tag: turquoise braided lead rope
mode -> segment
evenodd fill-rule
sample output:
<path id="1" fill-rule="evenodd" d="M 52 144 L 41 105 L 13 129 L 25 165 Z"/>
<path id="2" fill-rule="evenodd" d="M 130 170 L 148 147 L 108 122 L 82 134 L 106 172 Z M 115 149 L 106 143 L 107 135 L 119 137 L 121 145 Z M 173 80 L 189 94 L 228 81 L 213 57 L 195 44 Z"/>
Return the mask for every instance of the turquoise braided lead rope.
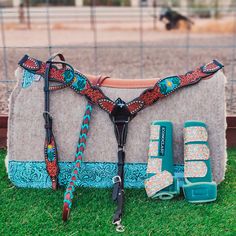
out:
<path id="1" fill-rule="evenodd" d="M 78 176 L 82 162 L 84 159 L 84 153 L 86 146 L 87 136 L 89 128 L 90 120 L 91 120 L 92 104 L 93 103 L 89 102 L 88 103 L 86 107 L 85 113 L 83 117 L 83 120 L 80 131 L 79 139 L 75 156 L 75 160 L 73 170 L 72 168 L 71 176 L 66 189 L 64 196 L 63 216 L 63 220 L 66 221 L 68 218 L 70 209 L 72 205 L 73 194 L 75 190 L 75 184 L 78 178 Z"/>

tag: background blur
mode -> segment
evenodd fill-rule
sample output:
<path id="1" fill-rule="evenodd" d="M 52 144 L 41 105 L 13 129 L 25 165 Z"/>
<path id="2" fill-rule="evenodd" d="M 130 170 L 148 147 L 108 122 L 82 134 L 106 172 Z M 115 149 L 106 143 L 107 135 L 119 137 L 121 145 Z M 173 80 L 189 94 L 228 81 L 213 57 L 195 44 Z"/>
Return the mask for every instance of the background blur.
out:
<path id="1" fill-rule="evenodd" d="M 24 0 L 0 0 L 0 114 L 7 113 L 8 96 L 16 83 L 14 73 L 18 62 L 25 53 L 45 61 L 51 54 L 59 51 L 64 54 L 67 61 L 84 73 L 109 75 L 113 77 L 134 78 L 165 77 L 169 75 L 184 73 L 213 59 L 217 59 L 225 65 L 225 73 L 228 79 L 226 91 L 227 97 L 227 111 L 228 115 L 236 114 L 236 0 L 121 0 Z"/>

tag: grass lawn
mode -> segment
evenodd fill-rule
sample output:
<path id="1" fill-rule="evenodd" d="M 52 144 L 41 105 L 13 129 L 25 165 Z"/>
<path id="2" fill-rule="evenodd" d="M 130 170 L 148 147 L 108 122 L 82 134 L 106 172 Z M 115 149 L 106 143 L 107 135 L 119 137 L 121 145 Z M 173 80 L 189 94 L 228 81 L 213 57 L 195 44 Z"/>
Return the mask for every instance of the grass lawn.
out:
<path id="1" fill-rule="evenodd" d="M 112 217 L 115 206 L 111 199 L 111 189 L 94 189 L 82 188 L 77 190 L 69 222 L 64 224 L 61 219 L 63 198 L 64 191 L 61 189 L 55 193 L 49 189 L 20 189 L 13 186 L 8 179 L 5 168 L 4 159 L 6 154 L 6 150 L 0 150 L 0 187 L 1 191 L 0 196 L 0 235 L 6 236 L 23 235 L 117 235 L 112 224 L 111 226 Z M 229 156 L 226 178 L 224 182 L 218 186 L 218 200 L 213 203 L 193 205 L 187 202 L 181 196 L 173 200 L 168 201 L 152 200 L 147 198 L 144 190 L 126 190 L 126 194 L 125 215 L 123 219 L 123 223 L 126 227 L 126 231 L 122 235 L 177 235 L 182 236 L 189 235 L 204 236 L 208 235 L 213 236 L 236 235 L 236 149 L 232 149 L 227 151 Z"/>

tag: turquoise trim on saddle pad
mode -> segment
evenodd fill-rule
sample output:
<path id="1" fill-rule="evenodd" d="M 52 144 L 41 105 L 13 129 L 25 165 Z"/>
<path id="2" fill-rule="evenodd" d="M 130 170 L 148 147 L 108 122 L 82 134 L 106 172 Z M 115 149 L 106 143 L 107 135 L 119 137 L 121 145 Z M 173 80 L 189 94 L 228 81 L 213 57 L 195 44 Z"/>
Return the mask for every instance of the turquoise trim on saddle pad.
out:
<path id="1" fill-rule="evenodd" d="M 44 161 L 9 161 L 8 168 L 8 172 L 9 178 L 14 185 L 18 187 L 31 188 L 51 188 L 51 181 L 48 175 L 46 170 L 46 166 Z M 81 166 L 81 170 L 76 183 L 77 186 L 89 187 L 94 188 L 109 188 L 113 186 L 112 178 L 117 174 L 117 163 L 99 162 L 83 162 Z M 146 177 L 146 163 L 125 163 L 125 188 L 144 188 L 144 180 Z M 69 180 L 71 174 L 71 170 L 73 167 L 73 163 L 69 162 L 59 162 L 60 171 L 59 176 L 59 183 L 64 186 L 67 184 L 67 180 Z M 183 165 L 174 165 L 175 174 L 176 178 L 178 178 L 182 187 L 183 181 Z"/>

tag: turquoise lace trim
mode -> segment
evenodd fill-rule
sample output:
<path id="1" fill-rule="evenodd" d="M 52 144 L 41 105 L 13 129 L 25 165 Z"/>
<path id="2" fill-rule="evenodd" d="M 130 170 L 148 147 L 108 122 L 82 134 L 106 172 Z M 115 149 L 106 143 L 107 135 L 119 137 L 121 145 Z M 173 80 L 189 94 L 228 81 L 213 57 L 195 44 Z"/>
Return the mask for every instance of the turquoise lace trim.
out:
<path id="1" fill-rule="evenodd" d="M 30 188 L 51 188 L 51 181 L 46 171 L 46 167 L 45 162 L 19 161 L 9 161 L 9 167 L 8 172 L 9 178 L 15 186 L 19 187 Z M 79 186 L 95 188 L 109 188 L 113 186 L 112 179 L 117 173 L 117 163 L 89 162 L 84 162 L 82 164 L 80 173 L 77 180 L 76 185 Z M 146 176 L 146 163 L 125 163 L 125 188 L 145 188 L 143 183 Z M 59 181 L 60 185 L 65 186 L 70 177 L 73 166 L 72 162 L 59 162 L 60 171 L 59 176 Z M 179 179 L 182 184 L 183 181 L 183 166 L 178 164 L 175 168 L 175 176 Z"/>

